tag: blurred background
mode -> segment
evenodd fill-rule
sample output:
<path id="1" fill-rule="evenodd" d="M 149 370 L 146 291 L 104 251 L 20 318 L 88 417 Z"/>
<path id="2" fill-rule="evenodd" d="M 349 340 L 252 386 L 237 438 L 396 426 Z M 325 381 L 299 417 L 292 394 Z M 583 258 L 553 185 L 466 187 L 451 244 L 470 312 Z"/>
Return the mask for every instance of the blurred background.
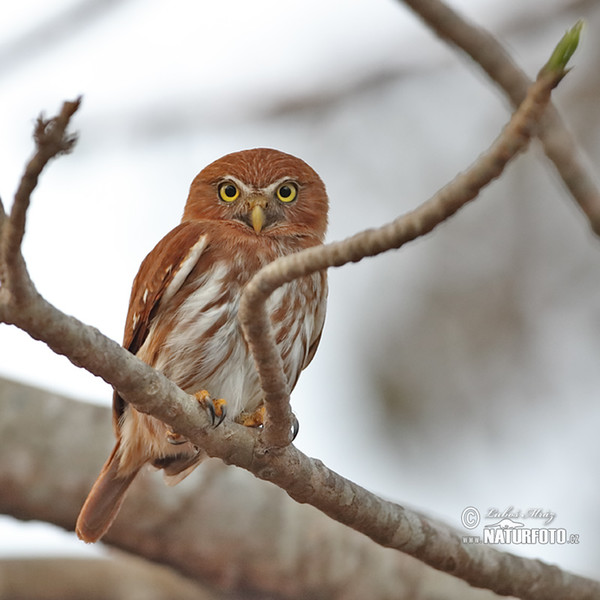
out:
<path id="1" fill-rule="evenodd" d="M 51 302 L 120 342 L 131 283 L 143 256 L 179 221 L 191 179 L 203 166 L 227 152 L 258 146 L 275 147 L 303 158 L 323 176 L 331 199 L 329 241 L 384 223 L 419 205 L 488 147 L 510 115 L 509 104 L 471 62 L 444 45 L 399 2 L 391 0 L 268 0 L 207 2 L 142 0 L 22 0 L 4 8 L 0 28 L 0 196 L 9 203 L 33 146 L 30 133 L 39 111 L 54 115 L 62 101 L 83 94 L 83 104 L 73 122 L 81 137 L 74 153 L 51 164 L 34 195 L 23 252 L 38 290 Z M 465 507 L 520 511 L 539 509 L 557 514 L 551 525 L 581 536 L 579 545 L 510 546 L 511 552 L 540 558 L 582 574 L 599 577 L 600 519 L 596 509 L 600 492 L 597 479 L 600 370 L 600 245 L 536 143 L 478 200 L 426 238 L 395 252 L 330 272 L 329 312 L 319 353 L 294 392 L 293 408 L 302 425 L 296 445 L 338 472 L 377 493 L 440 518 L 458 528 Z M 600 7 L 594 0 L 461 0 L 450 4 L 500 38 L 529 76 L 534 76 L 566 29 L 582 16 L 587 26 L 571 72 L 553 97 L 594 169 L 600 157 L 599 97 Z M 36 385 L 88 402 L 110 404 L 110 387 L 12 327 L 0 326 L 0 375 Z M 1 517 L 0 556 L 98 554 L 58 528 Z M 526 527 L 545 526 L 530 518 Z"/>

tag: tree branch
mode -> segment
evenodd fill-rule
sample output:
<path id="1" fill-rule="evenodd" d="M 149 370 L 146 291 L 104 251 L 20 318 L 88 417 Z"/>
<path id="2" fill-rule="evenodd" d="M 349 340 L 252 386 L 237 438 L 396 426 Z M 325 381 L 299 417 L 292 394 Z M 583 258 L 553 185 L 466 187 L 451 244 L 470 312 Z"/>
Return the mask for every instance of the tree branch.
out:
<path id="1" fill-rule="evenodd" d="M 145 469 L 134 482 L 119 516 L 103 540 L 110 545 L 174 568 L 195 581 L 226 592 L 226 598 L 261 598 L 270 600 L 317 597 L 342 600 L 387 599 L 400 600 L 431 599 L 435 590 L 443 589 L 446 600 L 490 600 L 488 594 L 468 587 L 466 583 L 435 570 L 406 555 L 378 546 L 374 541 L 330 519 L 314 508 L 296 503 L 279 488 L 261 481 L 243 470 L 225 467 L 219 460 L 205 461 L 183 485 L 166 488 L 159 474 Z M 0 378 L 0 498 L 0 512 L 25 520 L 43 520 L 71 530 L 92 481 L 114 442 L 109 408 L 76 401 L 42 390 Z M 86 584 L 94 589 L 84 594 L 79 574 L 83 567 L 72 573 L 69 588 L 78 589 L 80 598 L 91 598 L 98 589 L 90 573 Z M 15 594 L 2 595 L 9 577 L 0 564 L 0 600 L 15 600 Z M 174 584 L 170 593 L 161 593 L 159 597 L 183 597 Z M 137 587 L 158 586 L 146 578 Z M 123 564 L 123 557 L 118 553 L 115 569 Z M 103 598 L 118 596 L 105 590 Z M 41 598 L 41 593 L 29 597 Z"/>
<path id="2" fill-rule="evenodd" d="M 266 307 L 267 298 L 279 287 L 295 279 L 332 266 L 340 266 L 399 247 L 428 233 L 474 198 L 484 186 L 499 176 L 509 161 L 526 148 L 553 89 L 565 74 L 564 67 L 576 45 L 581 25 L 577 24 L 563 39 L 570 53 L 555 52 L 498 139 L 474 164 L 417 209 L 380 228 L 362 232 L 345 240 L 280 258 L 263 268 L 248 284 L 241 299 L 239 315 L 245 335 L 252 350 L 263 389 L 269 391 L 265 401 L 268 425 L 274 412 L 282 413 L 280 406 L 289 402 L 287 387 L 277 352 Z M 277 449 L 279 438 L 272 439 L 266 426 L 260 440 L 265 454 L 269 456 L 265 466 L 268 472 L 254 471 L 257 476 L 273 481 L 299 502 L 309 502 L 327 514 L 366 534 L 382 545 L 401 550 L 440 570 L 451 573 L 474 585 L 488 588 L 498 593 L 534 599 L 580 590 L 583 598 L 600 591 L 600 585 L 560 572 L 538 561 L 529 561 L 482 546 L 463 546 L 459 537 L 448 528 L 432 526 L 421 517 L 380 499 L 353 483 L 338 476 L 318 461 L 310 460 L 293 448 Z M 293 478 L 284 476 L 289 464 L 293 465 Z M 543 578 L 548 587 L 542 591 L 537 582 Z M 280 460 L 282 468 L 276 469 Z"/>
<path id="3" fill-rule="evenodd" d="M 297 278 L 331 267 L 337 267 L 394 249 L 427 234 L 476 197 L 483 187 L 499 176 L 509 161 L 526 148 L 540 117 L 549 101 L 551 91 L 565 74 L 562 69 L 543 69 L 538 80 L 531 88 L 524 101 L 500 135 L 487 152 L 481 155 L 475 163 L 415 210 L 380 228 L 361 232 L 343 241 L 308 249 L 303 252 L 280 258 L 263 268 L 248 284 L 240 302 L 239 317 L 246 337 L 254 356 L 265 396 L 267 419 L 261 439 L 266 448 L 287 445 L 287 428 L 277 429 L 271 423 L 285 413 L 284 407 L 289 405 L 289 394 L 280 356 L 275 341 L 266 307 L 266 300 L 279 287 Z"/>
<path id="4" fill-rule="evenodd" d="M 67 134 L 66 130 L 71 118 L 80 106 L 81 98 L 64 103 L 60 112 L 56 117 L 47 120 L 41 115 L 37 120 L 34 135 L 37 151 L 27 165 L 16 193 L 10 216 L 11 227 L 7 229 L 4 239 L 6 257 L 15 256 L 21 244 L 25 229 L 26 213 L 30 203 L 31 194 L 37 185 L 40 174 L 51 159 L 61 154 L 70 152 L 76 142 L 76 136 Z"/>
<path id="5" fill-rule="evenodd" d="M 478 64 L 489 77 L 493 81 L 506 93 L 514 107 L 518 106 L 524 99 L 531 81 L 527 76 L 515 63 L 497 39 L 484 29 L 469 22 L 441 0 L 401 0 L 410 8 L 442 39 L 462 50 Z M 555 107 L 550 103 L 540 121 L 538 136 L 542 143 L 545 153 L 554 165 L 570 193 L 588 219 L 595 234 L 600 236 L 600 192 L 596 183 L 585 165 L 579 149 Z"/>
<path id="6" fill-rule="evenodd" d="M 194 583 L 174 573 L 168 569 L 119 553 L 115 560 L 70 558 L 40 558 L 0 559 L 0 600 L 34 599 L 39 600 L 79 600 L 83 598 L 87 600 L 131 600 L 133 589 L 137 597 L 152 598 L 175 598 L 179 600 L 225 600 L 224 596 L 210 593 Z"/>
<path id="7" fill-rule="evenodd" d="M 5 294 L 11 294 L 16 302 L 25 302 L 26 297 L 35 293 L 35 288 L 28 275 L 20 249 L 25 231 L 26 215 L 32 193 L 37 185 L 40 174 L 51 159 L 61 154 L 70 152 L 76 142 L 76 136 L 67 134 L 66 130 L 71 118 L 80 106 L 81 98 L 64 103 L 60 112 L 55 118 L 45 120 L 42 115 L 37 119 L 34 135 L 36 151 L 26 167 L 15 195 L 9 218 L 5 213 L 2 206 L 0 218 L 0 263 L 5 266 L 0 271 L 0 280 Z"/>
<path id="8" fill-rule="evenodd" d="M 271 444 L 268 421 L 288 400 L 286 391 L 272 384 L 266 362 L 272 354 L 269 344 L 269 320 L 264 309 L 264 301 L 277 286 L 308 273 L 362 259 L 401 245 L 427 233 L 475 197 L 482 187 L 498 176 L 511 158 L 524 149 L 535 130 L 536 122 L 549 100 L 551 90 L 565 74 L 563 63 L 557 68 L 545 68 L 500 137 L 476 163 L 419 208 L 383 227 L 363 232 L 341 242 L 307 250 L 268 265 L 248 286 L 239 312 L 265 388 L 271 390 L 267 404 L 268 419 L 263 435 L 227 421 L 217 431 L 211 428 L 208 416 L 193 399 L 160 374 L 91 327 L 63 314 L 38 295 L 30 297 L 25 306 L 10 295 L 0 295 L 5 320 L 20 327 L 72 361 L 109 382 L 134 407 L 163 421 L 209 454 L 248 470 L 260 478 L 275 483 L 299 502 L 311 504 L 326 514 L 366 535 L 381 545 L 403 551 L 433 567 L 461 578 L 474 585 L 533 600 L 549 597 L 590 598 L 600 595 L 600 585 L 536 561 L 522 558 L 481 545 L 463 546 L 461 538 L 448 527 L 428 520 L 416 513 L 381 499 L 330 470 L 319 461 L 308 458 L 293 446 L 281 447 Z M 3 256 L 6 281 L 19 275 L 10 252 L 21 255 L 14 242 L 4 244 Z M 248 326 L 247 312 L 254 305 L 254 319 L 261 322 L 262 331 Z M 5 218 L 3 236 L 8 225 Z"/>

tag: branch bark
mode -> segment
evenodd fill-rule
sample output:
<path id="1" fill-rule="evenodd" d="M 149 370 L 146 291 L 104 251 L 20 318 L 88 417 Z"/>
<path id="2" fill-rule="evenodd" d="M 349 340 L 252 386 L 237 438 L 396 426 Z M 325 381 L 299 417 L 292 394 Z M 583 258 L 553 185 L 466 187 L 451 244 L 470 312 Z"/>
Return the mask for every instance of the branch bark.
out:
<path id="1" fill-rule="evenodd" d="M 0 560 L 0 600 L 79 600 L 83 597 L 87 600 L 130 600 L 134 598 L 144 598 L 148 600 L 156 600 L 160 598 L 175 598 L 179 600 L 224 600 L 223 596 L 217 595 L 204 590 L 198 585 L 177 575 L 166 568 L 148 564 L 144 561 L 120 554 L 116 560 L 65 558 L 36 558 Z"/>
<path id="2" fill-rule="evenodd" d="M 330 470 L 318 460 L 310 459 L 292 446 L 279 447 L 276 425 L 269 424 L 274 414 L 285 412 L 287 393 L 272 376 L 270 326 L 264 307 L 265 301 L 276 287 L 299 276 L 331 266 L 339 266 L 392 249 L 427 233 L 477 196 L 481 188 L 500 175 L 507 163 L 526 147 L 554 87 L 564 75 L 564 65 L 544 69 L 499 138 L 478 161 L 419 208 L 381 228 L 360 233 L 344 241 L 285 257 L 267 266 L 247 287 L 240 309 L 240 318 L 254 355 L 263 386 L 270 391 L 266 401 L 267 424 L 262 434 L 233 423 L 225 423 L 217 430 L 212 429 L 207 415 L 193 400 L 164 377 L 94 329 L 60 312 L 38 295 L 29 278 L 17 244 L 31 192 L 15 199 L 10 217 L 3 219 L 0 244 L 3 262 L 0 303 L 5 322 L 17 325 L 78 365 L 101 377 L 115 387 L 124 398 L 139 410 L 155 416 L 213 456 L 246 469 L 258 477 L 276 484 L 299 502 L 311 504 L 326 514 L 366 535 L 379 544 L 408 554 L 435 568 L 463 579 L 473 585 L 533 600 L 549 597 L 590 598 L 600 595 L 600 585 L 534 560 L 528 560 L 481 545 L 464 546 L 460 537 L 448 527 L 431 521 L 412 511 L 381 499 Z M 62 151 L 69 137 L 65 133 L 68 120 L 53 119 L 52 132 L 61 132 L 62 144 L 55 144 L 53 152 L 45 151 L 46 137 L 36 139 L 38 150 L 31 164 L 41 164 L 40 171 L 51 157 Z M 153 552 L 166 560 L 177 544 L 166 544 L 163 539 L 153 544 Z M 185 569 L 191 558 L 181 557 L 180 568 Z M 253 309 L 252 325 L 246 315 Z M 130 538 L 122 544 L 133 544 Z"/>
<path id="3" fill-rule="evenodd" d="M 500 175 L 510 160 L 525 150 L 550 99 L 550 92 L 565 74 L 545 67 L 538 80 L 530 89 L 523 102 L 492 146 L 467 169 L 415 210 L 377 229 L 363 231 L 343 241 L 309 249 L 303 252 L 278 259 L 264 268 L 249 282 L 240 302 L 239 317 L 246 337 L 252 350 L 265 394 L 266 424 L 261 440 L 266 447 L 280 447 L 288 444 L 287 429 L 278 429 L 271 423 L 280 421 L 279 415 L 285 415 L 285 407 L 289 407 L 289 397 L 281 360 L 277 350 L 266 309 L 266 300 L 277 288 L 295 279 L 331 267 L 338 267 L 400 247 L 430 232 L 478 195 L 483 188 Z"/>
<path id="4" fill-rule="evenodd" d="M 298 504 L 277 487 L 263 482 L 241 469 L 226 467 L 219 460 L 206 461 L 186 482 L 173 488 L 165 486 L 159 473 L 146 470 L 135 481 L 119 516 L 103 540 L 112 546 L 169 566 L 191 579 L 225 593 L 226 598 L 303 598 L 403 600 L 432 599 L 440 589 L 448 600 L 489 600 L 489 595 L 401 553 L 380 547 L 368 538 L 332 520 L 310 506 Z M 25 520 L 44 520 L 71 531 L 95 475 L 114 442 L 109 409 L 76 401 L 49 392 L 0 378 L 0 473 L 0 512 Z M 103 589 L 127 585 L 121 577 L 123 557 L 119 552 L 112 577 L 105 566 Z M 79 567 L 68 587 L 79 591 L 79 597 L 92 598 L 96 588 L 83 592 L 86 584 L 78 575 Z M 14 586 L 2 596 L 8 581 L 0 564 L 0 600 L 15 600 Z M 126 574 L 128 580 L 143 578 L 136 586 L 137 594 L 151 583 L 137 570 Z M 147 597 L 188 597 L 176 594 L 180 587 L 173 584 L 170 592 Z M 101 597 L 120 597 L 115 589 Z M 93 588 L 93 580 L 87 579 L 88 588 Z M 12 578 L 19 576 L 12 568 Z M 34 593 L 31 598 L 43 597 Z"/>
<path id="5" fill-rule="evenodd" d="M 441 0 L 400 0 L 416 14 L 442 39 L 466 53 L 508 97 L 514 107 L 520 106 L 532 81 L 514 62 L 509 54 L 495 37 L 485 30 L 470 22 L 447 5 Z M 589 171 L 578 147 L 556 108 L 550 103 L 540 121 L 540 126 L 537 134 L 542 143 L 544 151 L 553 164 L 573 198 L 588 219 L 591 227 L 596 235 L 600 235 L 600 191 Z"/>

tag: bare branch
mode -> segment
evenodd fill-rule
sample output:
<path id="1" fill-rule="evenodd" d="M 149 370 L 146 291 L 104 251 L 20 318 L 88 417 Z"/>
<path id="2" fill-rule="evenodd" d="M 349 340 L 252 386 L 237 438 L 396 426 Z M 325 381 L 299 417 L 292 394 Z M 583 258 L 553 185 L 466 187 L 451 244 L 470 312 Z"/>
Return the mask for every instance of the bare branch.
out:
<path id="1" fill-rule="evenodd" d="M 267 298 L 279 287 L 295 279 L 329 267 L 342 265 L 395 248 L 426 234 L 477 196 L 480 190 L 499 175 L 510 160 L 527 147 L 537 122 L 549 100 L 551 91 L 565 74 L 565 61 L 557 68 L 551 59 L 542 70 L 538 79 L 498 139 L 473 165 L 416 210 L 380 228 L 362 232 L 343 241 L 309 249 L 277 260 L 263 268 L 247 285 L 240 303 L 239 318 L 252 351 L 266 396 L 267 423 L 260 440 L 268 459 L 265 465 L 267 471 L 253 470 L 256 475 L 274 482 L 300 502 L 309 502 L 330 516 L 364 533 L 384 546 L 396 548 L 420 559 L 433 567 L 453 574 L 474 585 L 486 587 L 498 593 L 534 599 L 542 598 L 579 587 L 584 597 L 600 587 L 570 575 L 554 572 L 552 568 L 535 561 L 524 563 L 519 558 L 480 546 L 464 547 L 458 536 L 445 527 L 433 527 L 419 516 L 380 499 L 334 473 L 317 461 L 312 461 L 293 448 L 280 449 L 281 432 L 268 427 L 269 421 L 283 412 L 282 406 L 290 400 L 266 309 Z M 548 585 L 542 592 L 537 583 L 543 578 Z M 570 33 L 578 40 L 578 28 Z M 286 475 L 291 463 L 293 476 Z M 276 468 L 282 460 L 282 469 Z"/>
<path id="2" fill-rule="evenodd" d="M 31 195 L 36 186 L 41 172 L 52 158 L 71 151 L 76 141 L 76 136 L 65 133 L 69 123 L 81 102 L 81 97 L 64 103 L 60 112 L 55 118 L 47 120 L 40 116 L 37 121 L 34 136 L 36 151 L 26 167 L 15 196 L 9 217 L 5 216 L 3 208 L 0 223 L 0 275 L 5 294 L 10 293 L 22 302 L 26 293 L 31 294 L 35 289 L 28 276 L 20 249 L 25 231 L 26 215 L 30 203 Z"/>
<path id="3" fill-rule="evenodd" d="M 333 520 L 309 506 L 298 504 L 275 485 L 267 484 L 240 469 L 227 468 L 217 460 L 204 462 L 184 486 L 165 487 L 159 474 L 146 469 L 134 483 L 119 517 L 104 539 L 109 545 L 172 567 L 196 581 L 228 592 L 226 598 L 312 598 L 317 586 L 320 598 L 359 600 L 375 597 L 398 600 L 433 597 L 432 589 L 443 589 L 445 599 L 490 600 L 489 594 L 468 587 L 466 583 L 434 570 L 406 555 L 378 546 L 375 542 Z M 0 489 L 0 512 L 26 520 L 44 520 L 71 530 L 94 477 L 113 441 L 110 409 L 77 401 L 43 390 L 0 378 Z M 88 573 L 89 594 L 83 591 L 85 584 L 78 574 L 83 566 L 70 576 L 69 589 L 79 589 L 79 597 L 88 599 L 103 589 L 103 598 L 121 597 L 96 583 L 93 573 Z M 7 574 L 0 560 L 0 600 L 16 600 L 6 589 Z M 184 598 L 175 583 L 169 593 L 157 593 L 160 598 Z M 144 578 L 147 586 L 159 587 L 153 579 Z M 157 577 L 162 569 L 147 564 Z M 115 561 L 124 566 L 124 557 L 118 553 Z M 34 578 L 47 584 L 48 577 Z M 41 592 L 28 597 L 43 598 Z"/>
<path id="4" fill-rule="evenodd" d="M 177 598 L 177 600 L 224 600 L 224 596 L 205 591 L 201 587 L 165 568 L 120 553 L 113 560 L 72 558 L 40 558 L 0 559 L 0 600 L 30 599 L 43 600 L 79 600 L 83 597 L 87 600 L 131 600 L 133 589 L 138 597 L 153 598 Z"/>
<path id="5" fill-rule="evenodd" d="M 462 50 L 474 60 L 484 71 L 508 96 L 512 104 L 516 107 L 522 102 L 531 81 L 527 76 L 515 63 L 497 39 L 484 29 L 469 22 L 441 0 L 401 0 L 408 6 L 441 38 Z M 585 165 L 579 149 L 555 107 L 551 103 L 541 119 L 538 134 L 546 154 L 553 163 L 572 196 L 588 219 L 595 234 L 600 236 L 600 190 Z"/>
<path id="6" fill-rule="evenodd" d="M 499 176 L 509 161 L 526 148 L 538 120 L 549 100 L 551 90 L 563 76 L 564 72 L 554 70 L 543 74 L 534 85 L 497 140 L 469 169 L 459 175 L 429 200 L 413 211 L 380 228 L 361 232 L 343 241 L 309 249 L 274 261 L 256 274 L 246 287 L 240 303 L 239 316 L 246 337 L 254 356 L 264 392 L 267 417 L 261 439 L 266 448 L 281 447 L 287 443 L 288 422 L 277 428 L 277 420 L 286 418 L 286 409 L 289 405 L 289 395 L 280 357 L 275 342 L 265 301 L 278 287 L 295 279 L 332 266 L 336 267 L 390 250 L 399 248 L 404 244 L 428 233 L 470 201 L 474 199 L 483 187 Z"/>
<path id="7" fill-rule="evenodd" d="M 6 233 L 5 243 L 8 256 L 16 254 L 21 243 L 25 227 L 26 212 L 29 205 L 31 195 L 37 184 L 39 176 L 51 158 L 70 151 L 73 147 L 76 140 L 76 136 L 66 134 L 66 129 L 72 116 L 80 106 L 81 98 L 71 102 L 65 102 L 59 114 L 55 117 L 47 120 L 41 115 L 37 120 L 34 135 L 36 146 L 36 152 L 27 165 L 16 193 L 10 216 L 12 227 Z"/>

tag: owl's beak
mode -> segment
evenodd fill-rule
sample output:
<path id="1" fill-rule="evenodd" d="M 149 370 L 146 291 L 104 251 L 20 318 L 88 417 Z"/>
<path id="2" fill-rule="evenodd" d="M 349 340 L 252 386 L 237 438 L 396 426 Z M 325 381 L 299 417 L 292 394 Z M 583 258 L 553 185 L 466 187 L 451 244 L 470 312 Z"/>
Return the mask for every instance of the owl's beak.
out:
<path id="1" fill-rule="evenodd" d="M 260 233 L 264 225 L 265 221 L 265 215 L 264 208 L 266 204 L 266 199 L 263 197 L 257 197 L 251 201 L 250 207 L 252 208 L 250 213 L 252 226 L 256 233 Z"/>

